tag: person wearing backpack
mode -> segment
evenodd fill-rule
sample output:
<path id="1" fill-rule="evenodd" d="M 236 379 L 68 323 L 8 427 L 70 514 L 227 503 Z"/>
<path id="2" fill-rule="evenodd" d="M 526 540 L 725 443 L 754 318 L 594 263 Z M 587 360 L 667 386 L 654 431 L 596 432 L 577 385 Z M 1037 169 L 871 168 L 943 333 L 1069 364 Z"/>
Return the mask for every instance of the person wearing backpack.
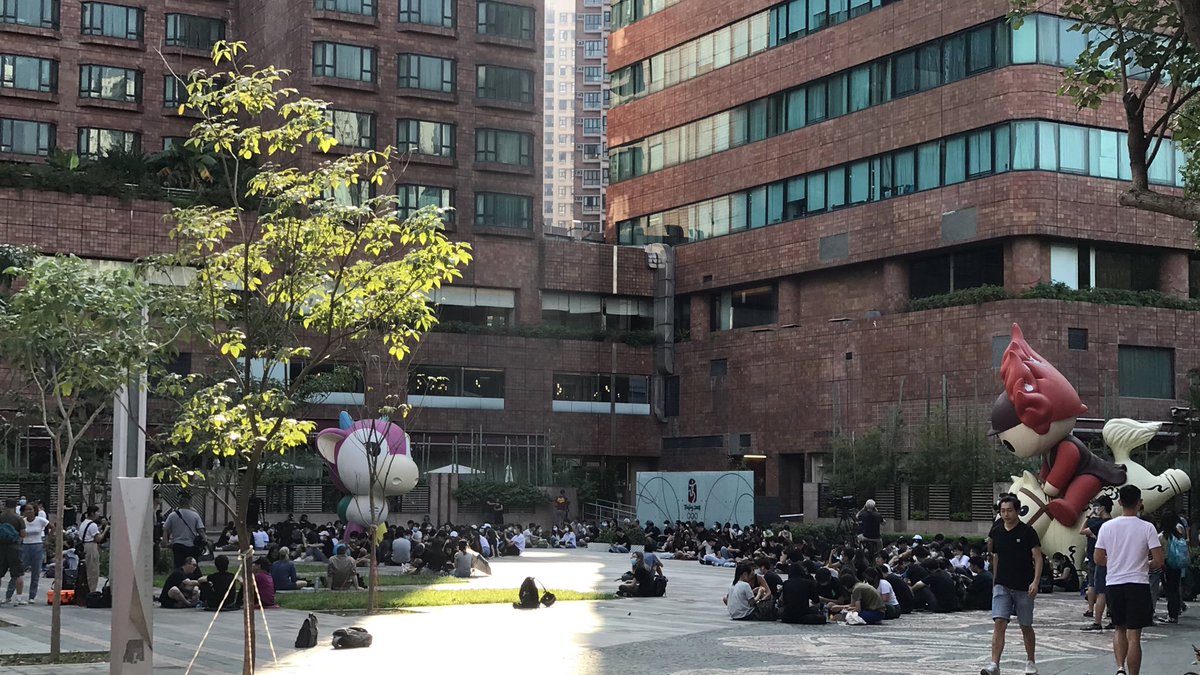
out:
<path id="1" fill-rule="evenodd" d="M 1168 616 L 1166 623 L 1177 624 L 1182 605 L 1181 590 L 1181 579 L 1190 562 L 1190 554 L 1177 514 L 1169 511 L 1163 514 L 1160 523 L 1161 528 L 1160 537 L 1165 553 L 1165 559 L 1163 583 L 1163 592 L 1167 597 Z"/>
<path id="2" fill-rule="evenodd" d="M 22 519 L 16 512 L 18 501 L 12 498 L 5 500 L 4 509 L 0 516 L 0 582 L 7 573 L 15 584 L 16 600 L 16 606 L 26 605 L 27 601 L 23 594 L 24 590 L 24 568 L 22 563 L 21 550 L 22 533 L 25 529 L 25 525 Z"/>

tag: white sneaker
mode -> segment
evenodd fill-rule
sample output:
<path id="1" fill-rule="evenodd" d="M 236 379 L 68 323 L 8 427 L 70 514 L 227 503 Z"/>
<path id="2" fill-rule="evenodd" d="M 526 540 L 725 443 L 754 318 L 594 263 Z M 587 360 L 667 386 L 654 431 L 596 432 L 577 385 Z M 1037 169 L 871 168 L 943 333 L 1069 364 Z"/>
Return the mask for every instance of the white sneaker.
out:
<path id="1" fill-rule="evenodd" d="M 29 604 L 26 598 L 22 596 L 18 596 L 15 600 L 16 606 L 23 606 Z"/>
<path id="2" fill-rule="evenodd" d="M 1036 665 L 1034 661 L 1027 661 L 1024 672 L 1027 675 L 1038 675 L 1038 670 Z"/>
<path id="3" fill-rule="evenodd" d="M 993 663 L 985 667 L 980 670 L 980 675 L 1000 675 L 1000 670 L 998 664 Z"/>

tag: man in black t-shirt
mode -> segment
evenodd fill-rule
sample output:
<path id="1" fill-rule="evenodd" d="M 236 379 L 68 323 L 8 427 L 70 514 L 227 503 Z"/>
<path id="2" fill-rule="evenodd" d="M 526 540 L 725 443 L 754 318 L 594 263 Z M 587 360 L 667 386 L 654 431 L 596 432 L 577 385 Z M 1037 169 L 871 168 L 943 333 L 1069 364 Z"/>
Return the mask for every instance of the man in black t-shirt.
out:
<path id="1" fill-rule="evenodd" d="M 194 607 L 198 603 L 200 594 L 198 581 L 192 578 L 197 568 L 195 559 L 191 557 L 186 557 L 183 562 L 182 566 L 175 569 L 169 574 L 164 583 L 159 599 L 161 608 L 165 609 Z"/>
<path id="2" fill-rule="evenodd" d="M 788 579 L 783 585 L 783 589 L 781 594 L 783 603 L 781 621 L 787 623 L 813 625 L 826 623 L 826 619 L 819 609 L 821 604 L 817 589 L 816 583 L 800 563 L 794 563 L 789 567 Z"/>
<path id="3" fill-rule="evenodd" d="M 1095 542 L 1102 526 L 1110 518 L 1113 505 L 1112 499 L 1106 496 L 1102 496 L 1093 501 L 1093 513 L 1087 518 L 1081 532 L 1086 538 L 1087 546 L 1086 555 L 1088 578 L 1087 576 L 1088 587 L 1086 596 L 1088 603 L 1088 610 L 1084 613 L 1084 617 L 1092 617 L 1093 621 L 1084 627 L 1085 632 L 1102 630 L 1102 620 L 1105 614 L 1107 594 L 1106 589 L 1106 566 L 1095 565 L 1094 554 Z"/>
<path id="4" fill-rule="evenodd" d="M 964 609 L 971 610 L 986 610 L 991 608 L 991 602 L 994 580 L 990 572 L 985 569 L 985 561 L 983 557 L 977 555 L 970 558 L 969 568 L 973 576 L 967 591 Z"/>
<path id="5" fill-rule="evenodd" d="M 1036 639 L 1032 623 L 1035 598 L 1038 592 L 1043 563 L 1040 540 L 1035 530 L 1019 519 L 1020 503 L 1015 495 L 1005 495 L 999 502 L 1001 519 L 995 523 L 988 537 L 988 550 L 991 555 L 994 580 L 992 599 L 992 615 L 994 626 L 991 654 L 992 662 L 981 671 L 981 675 L 999 675 L 999 663 L 1004 647 L 1006 629 L 1011 618 L 1015 613 L 1021 628 L 1027 658 L 1026 673 L 1036 673 L 1035 656 Z"/>
<path id="6" fill-rule="evenodd" d="M 865 548 L 872 555 L 880 550 L 882 545 L 881 534 L 881 526 L 884 519 L 877 509 L 874 499 L 867 499 L 863 509 L 859 511 L 856 517 L 860 528 L 860 535 Z"/>
<path id="7" fill-rule="evenodd" d="M 886 574 L 886 580 L 891 584 L 893 591 L 900 606 L 902 614 L 908 614 L 912 612 L 914 608 L 914 595 L 912 589 L 904 579 L 895 573 Z"/>
<path id="8" fill-rule="evenodd" d="M 926 562 L 926 566 L 929 572 L 924 581 L 936 599 L 937 605 L 933 611 L 941 613 L 955 612 L 960 610 L 960 604 L 955 583 L 948 572 L 943 568 L 940 561 L 931 560 Z"/>

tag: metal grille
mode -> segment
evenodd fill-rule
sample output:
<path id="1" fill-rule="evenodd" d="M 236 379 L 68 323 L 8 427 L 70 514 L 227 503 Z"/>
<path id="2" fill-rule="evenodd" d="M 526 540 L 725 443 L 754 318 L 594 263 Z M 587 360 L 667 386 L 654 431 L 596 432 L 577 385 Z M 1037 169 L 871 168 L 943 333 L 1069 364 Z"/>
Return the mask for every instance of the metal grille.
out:
<path id="1" fill-rule="evenodd" d="M 929 487 L 928 510 L 928 518 L 932 520 L 948 520 L 950 516 L 950 490 L 949 486 L 943 485 L 933 485 Z"/>
<path id="2" fill-rule="evenodd" d="M 892 487 L 878 490 L 873 497 L 876 503 L 876 508 L 883 517 L 893 519 L 897 519 L 898 489 L 897 485 Z"/>
<path id="3" fill-rule="evenodd" d="M 971 496 L 971 507 L 972 519 L 976 521 L 991 521 L 994 517 L 994 513 L 993 490 L 991 485 L 978 485 L 973 488 Z"/>
<path id="4" fill-rule="evenodd" d="M 290 512 L 303 513 L 315 513 L 322 510 L 323 502 L 323 485 L 297 485 L 293 487 Z"/>
<path id="5" fill-rule="evenodd" d="M 417 485 L 413 490 L 397 499 L 398 505 L 397 511 L 410 513 L 417 512 L 430 512 L 430 487 L 427 485 Z"/>

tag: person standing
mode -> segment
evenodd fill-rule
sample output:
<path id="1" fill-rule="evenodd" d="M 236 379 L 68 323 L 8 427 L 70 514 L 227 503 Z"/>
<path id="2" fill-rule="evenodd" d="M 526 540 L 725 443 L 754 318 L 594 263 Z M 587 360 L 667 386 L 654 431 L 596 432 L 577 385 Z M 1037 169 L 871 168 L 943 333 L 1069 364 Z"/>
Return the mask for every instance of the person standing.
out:
<path id="1" fill-rule="evenodd" d="M 164 522 L 163 533 L 164 543 L 168 543 L 172 550 L 174 567 L 179 568 L 183 567 L 184 561 L 190 557 L 195 558 L 199 557 L 205 526 L 199 514 L 191 508 L 190 493 L 180 492 L 178 506 L 169 513 Z"/>
<path id="2" fill-rule="evenodd" d="M 1019 519 L 1020 503 L 1015 495 L 1005 495 L 999 502 L 1001 520 L 993 526 L 988 538 L 988 549 L 991 556 L 994 581 L 992 592 L 992 616 L 994 623 L 991 651 L 991 663 L 980 671 L 982 675 L 999 675 L 999 665 L 1004 647 L 1007 627 L 1012 616 L 1016 615 L 1021 629 L 1027 660 L 1024 673 L 1034 675 L 1038 672 L 1035 658 L 1036 636 L 1032 625 L 1035 600 L 1038 593 L 1043 561 L 1039 537 L 1034 529 Z"/>
<path id="3" fill-rule="evenodd" d="M 874 499 L 867 499 L 864 508 L 857 513 L 856 519 L 860 527 L 860 537 L 865 547 L 872 556 L 880 551 L 882 546 L 881 529 L 884 519 L 877 509 Z"/>
<path id="4" fill-rule="evenodd" d="M 1181 583 L 1183 574 L 1189 564 L 1189 550 L 1183 534 L 1184 530 L 1176 513 L 1168 510 L 1161 518 L 1159 539 L 1163 548 L 1165 563 L 1163 570 L 1163 592 L 1166 596 L 1168 613 L 1166 623 L 1173 624 L 1177 623 L 1182 609 Z M 1170 554 L 1174 548 L 1176 555 Z"/>
<path id="5" fill-rule="evenodd" d="M 85 518 L 80 525 L 78 532 L 79 537 L 84 549 L 84 560 L 85 582 L 82 586 L 85 592 L 98 588 L 100 557 L 100 544 L 103 540 L 103 525 L 99 516 L 99 507 L 93 504 L 87 507 Z"/>
<path id="6" fill-rule="evenodd" d="M 1101 528 L 1110 518 L 1113 504 L 1111 498 L 1104 495 L 1093 501 L 1093 514 L 1086 520 L 1081 532 L 1087 539 L 1088 585 L 1087 597 L 1089 606 L 1084 616 L 1093 618 L 1092 623 L 1084 627 L 1083 631 L 1094 631 L 1101 630 L 1106 608 L 1106 567 L 1095 562 L 1094 551 L 1096 539 Z M 1105 628 L 1112 628 L 1111 624 Z"/>
<path id="7" fill-rule="evenodd" d="M 1137 516 L 1142 502 L 1140 489 L 1133 485 L 1125 485 L 1119 489 L 1119 502 L 1123 514 L 1107 522 L 1099 533 L 1095 547 L 1096 562 L 1107 566 L 1106 585 L 1108 604 L 1114 626 L 1113 650 L 1118 669 L 1116 675 L 1139 675 L 1142 661 L 1141 634 L 1143 628 L 1153 624 L 1153 608 L 1149 580 L 1150 568 L 1161 569 L 1164 564 L 1164 553 L 1155 527 Z"/>
<path id="8" fill-rule="evenodd" d="M 24 571 L 22 563 L 21 548 L 22 534 L 24 530 L 24 523 L 22 518 L 16 514 L 17 500 L 13 499 L 6 499 L 3 510 L 0 514 L 0 581 L 6 574 L 10 575 L 10 589 L 15 583 L 16 602 L 18 606 L 27 604 L 23 594 L 24 587 L 23 578 Z"/>
<path id="9" fill-rule="evenodd" d="M 31 502 L 26 504 L 23 515 L 22 541 L 20 551 L 21 563 L 22 568 L 30 573 L 30 580 L 28 586 L 28 598 L 33 602 L 38 590 L 38 582 L 41 575 L 45 554 L 45 546 L 44 539 L 50 525 L 48 519 L 38 515 L 36 504 Z M 6 602 L 12 599 L 15 589 L 15 577 L 9 581 L 6 596 Z"/>
<path id="10" fill-rule="evenodd" d="M 565 523 L 569 520 L 569 513 L 570 501 L 566 495 L 565 489 L 560 489 L 560 494 L 554 499 L 554 506 L 558 522 Z"/>

